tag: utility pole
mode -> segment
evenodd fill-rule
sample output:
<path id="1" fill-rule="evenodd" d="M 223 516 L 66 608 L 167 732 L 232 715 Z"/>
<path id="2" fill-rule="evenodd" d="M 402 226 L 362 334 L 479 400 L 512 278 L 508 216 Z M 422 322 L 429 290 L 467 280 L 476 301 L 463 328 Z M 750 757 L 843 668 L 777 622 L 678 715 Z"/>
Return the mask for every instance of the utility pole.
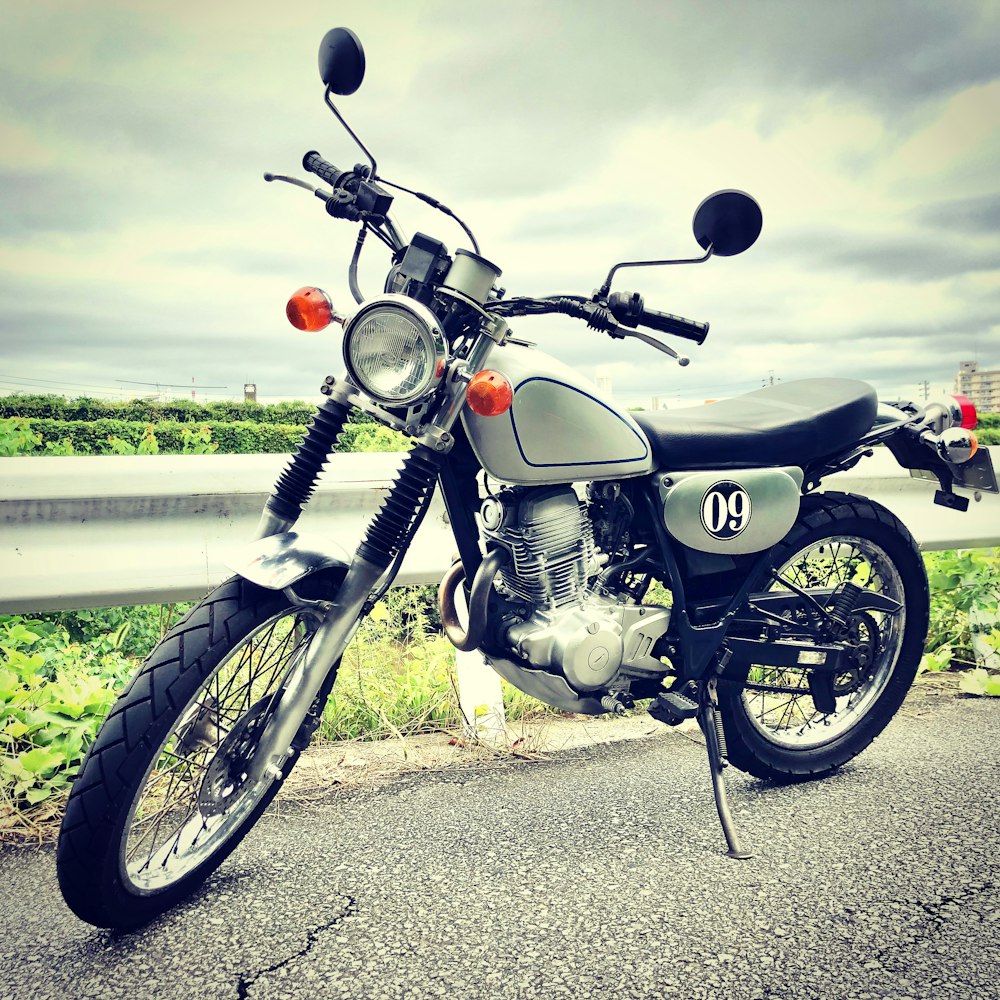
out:
<path id="1" fill-rule="evenodd" d="M 922 393 L 922 397 L 924 401 L 927 401 L 929 397 L 929 380 L 924 380 L 918 383 L 918 389 L 920 389 Z"/>

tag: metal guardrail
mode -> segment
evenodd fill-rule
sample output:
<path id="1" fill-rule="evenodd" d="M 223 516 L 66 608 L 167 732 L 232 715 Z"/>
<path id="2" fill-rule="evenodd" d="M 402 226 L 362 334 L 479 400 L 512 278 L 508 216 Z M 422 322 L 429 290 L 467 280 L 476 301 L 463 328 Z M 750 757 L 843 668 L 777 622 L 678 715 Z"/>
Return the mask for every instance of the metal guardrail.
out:
<path id="1" fill-rule="evenodd" d="M 66 609 L 196 599 L 226 576 L 225 555 L 250 537 L 264 502 L 287 457 L 283 455 L 203 455 L 0 458 L 0 612 Z M 924 550 L 1000 545 L 1000 497 L 986 494 L 964 514 L 932 504 L 933 484 L 911 478 L 882 448 L 874 457 L 825 481 L 826 489 L 860 493 L 881 502 L 903 519 Z M 298 528 L 336 539 L 351 550 L 385 493 L 402 458 L 400 454 L 346 454 L 334 456 L 318 482 L 316 493 Z M 440 499 L 435 501 L 396 580 L 400 584 L 437 582 L 449 565 L 455 548 Z M 995 465 L 1000 466 L 1000 446 L 991 449 Z"/>

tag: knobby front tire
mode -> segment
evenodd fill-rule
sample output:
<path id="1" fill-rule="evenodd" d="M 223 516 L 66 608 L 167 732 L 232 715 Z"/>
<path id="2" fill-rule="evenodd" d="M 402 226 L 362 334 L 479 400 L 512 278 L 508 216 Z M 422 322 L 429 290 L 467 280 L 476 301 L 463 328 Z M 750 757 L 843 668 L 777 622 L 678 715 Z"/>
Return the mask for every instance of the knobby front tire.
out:
<path id="1" fill-rule="evenodd" d="M 827 493 L 804 497 L 799 518 L 785 539 L 773 549 L 769 566 L 760 574 L 754 591 L 789 590 L 769 578 L 771 569 L 803 588 L 833 588 L 847 580 L 901 602 L 899 614 L 875 613 L 859 617 L 858 634 L 874 654 L 855 688 L 835 698 L 835 711 L 826 715 L 817 709 L 810 694 L 806 670 L 751 666 L 743 683 L 719 684 L 718 695 L 731 764 L 760 778 L 782 783 L 824 777 L 863 751 L 882 732 L 899 709 L 917 673 L 928 627 L 930 595 L 921 554 L 906 527 L 889 510 L 866 498 L 842 493 Z"/>
<path id="2" fill-rule="evenodd" d="M 245 769 L 289 667 L 307 649 L 315 625 L 282 594 L 234 577 L 213 591 L 164 637 L 119 699 L 102 726 L 73 784 L 57 845 L 57 874 L 65 901 L 81 919 L 101 927 L 129 928 L 145 923 L 191 894 L 241 842 L 279 790 L 281 780 L 266 779 L 255 786 L 245 781 Z M 299 758 L 295 749 L 281 769 L 285 777 Z"/>

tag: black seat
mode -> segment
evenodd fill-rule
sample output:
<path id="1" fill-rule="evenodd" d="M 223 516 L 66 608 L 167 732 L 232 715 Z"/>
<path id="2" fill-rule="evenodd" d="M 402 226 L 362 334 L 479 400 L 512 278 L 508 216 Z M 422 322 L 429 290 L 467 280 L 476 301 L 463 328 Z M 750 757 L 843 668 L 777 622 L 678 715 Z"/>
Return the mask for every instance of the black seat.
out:
<path id="1" fill-rule="evenodd" d="M 807 379 L 772 386 L 712 404 L 671 411 L 637 412 L 632 415 L 648 437 L 658 469 L 677 469 L 799 465 L 832 453 L 854 441 L 872 427 L 877 409 L 877 395 L 868 383 L 846 379 Z"/>

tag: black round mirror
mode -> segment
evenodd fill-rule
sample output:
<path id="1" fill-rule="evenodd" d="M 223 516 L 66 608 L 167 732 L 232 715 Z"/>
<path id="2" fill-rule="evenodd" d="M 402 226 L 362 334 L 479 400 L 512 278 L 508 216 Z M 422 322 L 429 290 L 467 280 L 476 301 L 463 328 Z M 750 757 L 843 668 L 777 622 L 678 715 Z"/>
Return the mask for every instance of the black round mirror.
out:
<path id="1" fill-rule="evenodd" d="M 319 51 L 319 69 L 321 78 L 334 94 L 345 96 L 355 93 L 363 81 L 365 70 L 365 57 L 362 45 L 356 34 L 348 28 L 338 27 L 327 32 L 321 43 Z"/>
<path id="2" fill-rule="evenodd" d="M 703 249 L 707 250 L 711 245 L 714 256 L 732 256 L 742 253 L 754 244 L 760 234 L 762 226 L 762 213 L 759 205 L 751 196 L 739 190 L 724 190 L 710 195 L 698 206 L 693 219 L 694 236 Z"/>

